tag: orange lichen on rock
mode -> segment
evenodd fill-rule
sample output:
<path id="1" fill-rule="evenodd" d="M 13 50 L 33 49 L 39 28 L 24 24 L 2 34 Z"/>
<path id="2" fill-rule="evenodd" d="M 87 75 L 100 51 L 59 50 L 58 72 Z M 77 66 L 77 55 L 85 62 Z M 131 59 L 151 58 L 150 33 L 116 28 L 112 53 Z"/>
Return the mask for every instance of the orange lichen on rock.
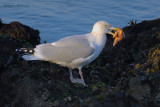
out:
<path id="1" fill-rule="evenodd" d="M 113 36 L 114 39 L 115 37 L 113 45 L 114 46 L 120 41 L 124 38 L 125 34 L 124 36 L 124 33 L 122 29 L 118 27 L 117 29 L 116 27 L 116 31 L 114 35 Z"/>

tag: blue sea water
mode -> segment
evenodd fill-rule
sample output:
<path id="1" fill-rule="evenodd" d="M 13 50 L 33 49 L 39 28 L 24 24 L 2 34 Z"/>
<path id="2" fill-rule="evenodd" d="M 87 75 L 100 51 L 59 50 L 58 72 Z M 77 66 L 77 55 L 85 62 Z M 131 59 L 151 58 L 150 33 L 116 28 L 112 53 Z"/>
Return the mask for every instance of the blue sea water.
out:
<path id="1" fill-rule="evenodd" d="M 108 22 L 113 26 L 118 27 L 122 27 L 127 26 L 131 19 L 132 20 L 136 20 L 140 22 L 144 20 L 150 20 L 155 19 L 160 17 L 160 1 L 158 0 L 123 0 L 68 0 L 0 0 L 0 17 L 4 23 L 8 23 L 14 21 L 18 21 L 22 23 L 23 24 L 33 27 L 34 29 L 38 29 L 40 31 L 41 41 L 42 43 L 45 39 L 48 42 L 52 42 L 67 36 L 76 35 L 90 32 L 94 23 L 100 20 L 104 20 Z"/>

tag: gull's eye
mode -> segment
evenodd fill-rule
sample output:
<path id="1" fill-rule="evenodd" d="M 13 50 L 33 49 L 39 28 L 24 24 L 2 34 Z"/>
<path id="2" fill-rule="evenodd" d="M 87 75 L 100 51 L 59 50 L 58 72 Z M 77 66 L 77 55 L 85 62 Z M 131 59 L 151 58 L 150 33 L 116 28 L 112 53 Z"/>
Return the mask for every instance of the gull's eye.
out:
<path id="1" fill-rule="evenodd" d="M 112 27 L 110 25 L 106 25 L 108 27 Z"/>

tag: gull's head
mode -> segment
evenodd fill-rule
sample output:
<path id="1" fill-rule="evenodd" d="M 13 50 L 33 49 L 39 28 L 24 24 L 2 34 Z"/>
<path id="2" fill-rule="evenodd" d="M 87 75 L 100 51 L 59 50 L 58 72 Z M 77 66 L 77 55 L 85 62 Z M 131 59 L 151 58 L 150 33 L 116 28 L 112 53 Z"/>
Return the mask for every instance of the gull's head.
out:
<path id="1" fill-rule="evenodd" d="M 99 21 L 94 24 L 94 25 L 91 33 L 97 36 L 97 37 L 107 35 L 105 34 L 109 34 L 113 35 L 114 41 L 113 46 L 114 46 L 125 37 L 125 35 L 122 29 L 120 28 L 115 28 L 113 27 L 108 23 L 104 21 Z M 110 31 L 113 30 L 117 32 L 113 33 Z"/>
<path id="2" fill-rule="evenodd" d="M 113 33 L 109 30 L 114 30 L 115 28 L 110 25 L 110 24 L 105 21 L 99 21 L 95 23 L 92 30 L 92 33 L 99 34 L 103 34 L 103 35 L 108 33 L 111 34 Z"/>

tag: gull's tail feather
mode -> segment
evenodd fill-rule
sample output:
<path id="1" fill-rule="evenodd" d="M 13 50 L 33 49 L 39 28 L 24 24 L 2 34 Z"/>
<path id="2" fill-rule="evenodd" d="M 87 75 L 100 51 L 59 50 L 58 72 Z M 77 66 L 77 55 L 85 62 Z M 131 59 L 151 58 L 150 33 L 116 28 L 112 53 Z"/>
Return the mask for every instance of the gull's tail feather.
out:
<path id="1" fill-rule="evenodd" d="M 35 52 L 34 49 L 35 48 L 19 48 L 21 49 L 17 49 L 14 51 L 24 54 L 24 53 L 33 54 Z"/>
<path id="2" fill-rule="evenodd" d="M 22 58 L 25 60 L 42 60 L 38 57 L 34 56 L 34 51 L 35 53 L 34 48 L 19 48 L 21 49 L 16 49 L 15 51 L 20 54 L 22 54 Z"/>
<path id="3" fill-rule="evenodd" d="M 34 56 L 30 54 L 26 54 L 28 55 L 24 55 L 21 57 L 25 60 L 42 60 L 38 57 Z"/>

